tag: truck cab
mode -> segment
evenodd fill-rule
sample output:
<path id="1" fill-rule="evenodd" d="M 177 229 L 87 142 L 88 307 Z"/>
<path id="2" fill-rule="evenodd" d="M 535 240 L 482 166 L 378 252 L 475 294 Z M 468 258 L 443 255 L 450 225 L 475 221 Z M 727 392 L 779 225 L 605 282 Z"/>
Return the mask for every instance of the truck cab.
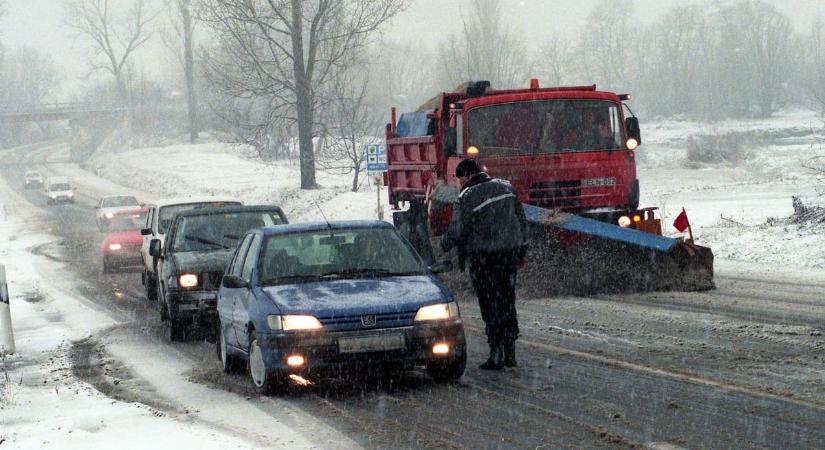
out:
<path id="1" fill-rule="evenodd" d="M 444 93 L 425 104 L 417 112 L 404 114 L 387 126 L 388 185 L 391 204 L 400 209 L 403 203 L 410 202 L 410 209 L 426 215 L 431 233 L 437 235 L 445 231 L 451 217 L 451 205 L 458 193 L 457 181 L 454 176 L 455 167 L 463 158 L 474 157 L 491 176 L 509 180 L 516 189 L 521 202 L 549 209 L 569 212 L 616 224 L 620 218 L 636 214 L 639 202 L 639 190 L 634 151 L 641 141 L 637 118 L 625 117 L 623 103 L 627 96 L 596 90 L 596 86 L 540 88 L 536 79 L 528 89 L 492 90 L 487 82 L 468 83 L 451 93 Z"/>

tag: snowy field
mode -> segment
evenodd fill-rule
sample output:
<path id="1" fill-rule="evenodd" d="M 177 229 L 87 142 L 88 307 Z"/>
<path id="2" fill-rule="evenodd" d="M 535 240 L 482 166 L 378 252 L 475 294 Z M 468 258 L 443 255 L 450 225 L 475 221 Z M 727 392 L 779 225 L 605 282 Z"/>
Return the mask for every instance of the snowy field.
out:
<path id="1" fill-rule="evenodd" d="M 670 120 L 645 124 L 643 128 L 643 145 L 637 152 L 639 163 L 638 174 L 642 188 L 642 206 L 660 206 L 667 234 L 677 233 L 670 225 L 683 206 L 687 210 L 698 242 L 713 248 L 717 258 L 757 263 L 790 265 L 813 268 L 825 268 L 825 257 L 817 246 L 811 244 L 817 241 L 819 230 L 813 227 L 766 223 L 769 218 L 786 218 L 793 212 L 791 196 L 800 196 L 807 201 L 818 202 L 818 179 L 802 165 L 808 158 L 825 154 L 822 119 L 813 112 L 796 110 L 782 113 L 771 119 L 709 123 Z M 350 176 L 333 175 L 318 171 L 319 190 L 299 190 L 297 165 L 285 162 L 265 163 L 251 157 L 249 149 L 242 146 L 217 143 L 123 150 L 96 155 L 86 166 L 113 183 L 97 180 L 97 191 L 113 191 L 119 183 L 146 197 L 210 194 L 232 195 L 250 203 L 274 203 L 282 206 L 292 221 L 322 220 L 320 209 L 331 219 L 377 218 L 375 185 L 365 184 L 359 192 L 349 192 Z M 748 145 L 742 162 L 686 165 L 687 143 L 691 136 L 737 133 L 760 138 L 759 144 Z M 60 170 L 76 179 L 83 177 L 83 171 L 71 164 Z M 386 208 L 386 192 L 381 196 Z"/>

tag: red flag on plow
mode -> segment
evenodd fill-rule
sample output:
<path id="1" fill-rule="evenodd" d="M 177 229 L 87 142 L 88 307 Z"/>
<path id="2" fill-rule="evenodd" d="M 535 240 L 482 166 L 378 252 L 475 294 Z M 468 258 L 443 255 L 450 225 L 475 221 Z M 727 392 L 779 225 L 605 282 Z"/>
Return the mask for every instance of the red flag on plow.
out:
<path id="1" fill-rule="evenodd" d="M 685 232 L 683 231 L 688 230 L 690 236 L 690 240 L 693 241 L 692 231 L 686 212 L 683 207 L 681 212 L 673 222 L 673 226 L 680 232 Z"/>

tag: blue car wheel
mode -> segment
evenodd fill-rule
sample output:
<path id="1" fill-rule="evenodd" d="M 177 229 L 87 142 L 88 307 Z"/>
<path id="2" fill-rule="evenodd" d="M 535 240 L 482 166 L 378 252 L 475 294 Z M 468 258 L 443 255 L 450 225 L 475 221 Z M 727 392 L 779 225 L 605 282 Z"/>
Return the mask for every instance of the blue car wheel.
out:
<path id="1" fill-rule="evenodd" d="M 223 371 L 226 373 L 237 373 L 241 372 L 242 365 L 238 356 L 233 354 L 229 349 L 219 321 L 218 323 L 216 333 L 217 337 L 216 341 L 217 355 L 221 362 Z"/>
<path id="2" fill-rule="evenodd" d="M 263 353 L 255 337 L 249 345 L 248 362 L 249 372 L 256 390 L 263 395 L 270 395 L 281 391 L 286 385 L 285 379 L 278 376 L 277 373 L 268 370 L 265 363 Z"/>

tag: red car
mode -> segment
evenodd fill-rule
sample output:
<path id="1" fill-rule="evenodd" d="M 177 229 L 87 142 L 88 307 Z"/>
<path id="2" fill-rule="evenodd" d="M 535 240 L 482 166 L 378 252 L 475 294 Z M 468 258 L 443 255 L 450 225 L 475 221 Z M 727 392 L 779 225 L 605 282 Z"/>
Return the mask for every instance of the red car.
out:
<path id="1" fill-rule="evenodd" d="M 115 212 L 109 223 L 108 230 L 101 245 L 103 257 L 103 273 L 109 273 L 120 271 L 129 267 L 140 267 L 142 263 L 140 249 L 144 240 L 139 230 L 144 226 L 148 209 L 144 208 L 135 208 Z"/>

